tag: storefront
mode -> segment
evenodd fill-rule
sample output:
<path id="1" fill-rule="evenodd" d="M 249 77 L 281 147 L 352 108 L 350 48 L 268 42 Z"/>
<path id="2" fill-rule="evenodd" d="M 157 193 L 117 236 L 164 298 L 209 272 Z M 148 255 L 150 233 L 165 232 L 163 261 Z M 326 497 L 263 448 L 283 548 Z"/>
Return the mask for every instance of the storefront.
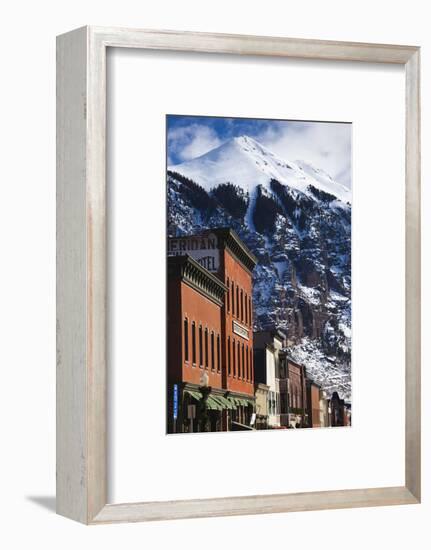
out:
<path id="1" fill-rule="evenodd" d="M 175 433 L 191 433 L 224 431 L 232 429 L 232 423 L 237 423 L 249 427 L 252 419 L 255 407 L 254 400 L 248 397 L 233 395 L 220 390 L 206 387 L 189 384 L 185 384 L 179 390 L 179 403 L 178 412 L 175 429 Z"/>

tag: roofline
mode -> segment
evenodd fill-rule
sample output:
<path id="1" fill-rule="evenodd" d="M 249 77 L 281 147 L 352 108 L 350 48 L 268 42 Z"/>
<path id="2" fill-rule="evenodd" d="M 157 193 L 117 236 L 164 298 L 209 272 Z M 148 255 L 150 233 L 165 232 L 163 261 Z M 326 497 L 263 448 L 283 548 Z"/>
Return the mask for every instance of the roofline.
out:
<path id="1" fill-rule="evenodd" d="M 271 335 L 273 338 L 277 338 L 278 339 L 282 342 L 286 337 L 285 333 L 279 329 L 269 329 L 265 330 L 260 330 L 254 331 L 254 334 L 262 334 L 266 333 Z"/>
<path id="2" fill-rule="evenodd" d="M 306 380 L 307 384 L 316 386 L 318 389 L 322 389 L 322 386 L 316 382 L 308 378 Z"/>
<path id="3" fill-rule="evenodd" d="M 225 239 L 227 244 L 231 251 L 235 254 L 235 252 L 229 245 L 228 239 L 232 239 L 237 247 L 239 247 L 242 253 L 250 260 L 250 264 L 253 264 L 250 269 L 251 272 L 258 262 L 257 258 L 240 238 L 236 232 L 232 228 L 228 227 L 218 228 L 211 230 L 216 234 L 220 232 Z M 243 263 L 241 258 L 237 258 Z"/>
<path id="4" fill-rule="evenodd" d="M 295 361 L 286 353 L 285 356 L 287 360 L 297 366 L 305 369 L 305 365 L 299 363 Z"/>

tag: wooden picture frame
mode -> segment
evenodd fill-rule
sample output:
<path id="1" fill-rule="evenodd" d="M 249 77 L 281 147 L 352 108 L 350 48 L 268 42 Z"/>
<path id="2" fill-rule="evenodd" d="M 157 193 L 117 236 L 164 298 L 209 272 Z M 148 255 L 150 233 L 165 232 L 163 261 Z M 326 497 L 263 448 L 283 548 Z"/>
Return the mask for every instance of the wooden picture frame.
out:
<path id="1" fill-rule="evenodd" d="M 421 482 L 420 399 L 420 53 L 419 47 L 170 31 L 156 31 L 90 27 L 84 27 L 58 37 L 57 42 L 57 513 L 87 524 L 250 514 L 419 503 Z M 107 504 L 107 411 L 105 334 L 106 330 L 106 249 L 105 144 L 106 110 L 106 52 L 108 47 L 185 51 L 397 64 L 404 66 L 406 85 L 406 213 L 405 254 L 406 263 L 405 452 L 405 485 L 393 487 L 240 497 L 125 504 Z"/>

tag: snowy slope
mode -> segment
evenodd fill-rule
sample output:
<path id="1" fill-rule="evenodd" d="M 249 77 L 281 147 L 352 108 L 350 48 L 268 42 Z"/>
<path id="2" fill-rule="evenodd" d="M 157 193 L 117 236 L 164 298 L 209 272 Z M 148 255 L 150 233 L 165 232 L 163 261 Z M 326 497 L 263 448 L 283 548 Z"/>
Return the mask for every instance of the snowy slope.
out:
<path id="1" fill-rule="evenodd" d="M 318 189 L 331 194 L 344 203 L 350 202 L 351 194 L 348 188 L 334 181 L 328 174 L 302 161 L 292 162 L 281 159 L 258 142 L 247 135 L 233 138 L 216 148 L 197 158 L 169 167 L 169 170 L 176 171 L 190 178 L 203 187 L 207 191 L 222 183 L 231 182 L 247 191 L 252 196 L 255 189 L 259 185 L 268 189 L 272 178 L 284 184 L 307 195 L 311 194 L 309 187 L 311 185 Z"/>

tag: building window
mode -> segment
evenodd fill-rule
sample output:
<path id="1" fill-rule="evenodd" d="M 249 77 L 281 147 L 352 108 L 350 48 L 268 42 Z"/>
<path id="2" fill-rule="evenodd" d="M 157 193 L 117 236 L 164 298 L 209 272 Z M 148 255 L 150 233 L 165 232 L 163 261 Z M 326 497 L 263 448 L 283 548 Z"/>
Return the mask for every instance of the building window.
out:
<path id="1" fill-rule="evenodd" d="M 227 304 L 227 310 L 229 313 L 230 309 L 230 295 L 229 286 L 230 286 L 229 282 L 229 278 L 227 278 L 226 287 L 227 285 L 228 290 L 226 294 Z"/>
<path id="2" fill-rule="evenodd" d="M 252 323 L 252 312 L 251 297 L 249 297 L 249 308 L 248 306 L 249 312 L 249 324 L 251 327 Z"/>
<path id="3" fill-rule="evenodd" d="M 220 372 L 221 370 L 221 352 L 220 339 L 220 335 L 217 335 L 217 371 Z"/>
<path id="4" fill-rule="evenodd" d="M 248 300 L 246 292 L 244 295 L 244 302 L 245 314 L 244 312 L 245 320 L 245 324 L 248 324 Z"/>
<path id="5" fill-rule="evenodd" d="M 205 368 L 208 369 L 208 359 L 209 355 L 208 342 L 208 330 L 209 329 L 205 328 Z"/>
<path id="6" fill-rule="evenodd" d="M 214 338 L 214 332 L 211 332 L 211 369 L 214 370 L 215 368 L 215 357 Z"/>
<path id="7" fill-rule="evenodd" d="M 199 364 L 201 368 L 203 365 L 203 336 L 202 327 L 200 324 L 199 329 Z"/>
<path id="8" fill-rule="evenodd" d="M 244 311 L 243 294 L 243 290 L 241 290 L 240 293 L 240 318 L 242 322 L 244 319 Z"/>
<path id="9" fill-rule="evenodd" d="M 249 361 L 249 350 L 247 345 L 246 348 L 245 354 L 246 364 L 246 380 L 249 381 L 250 381 Z"/>
<path id="10" fill-rule="evenodd" d="M 242 344 L 241 354 L 242 372 L 242 377 L 244 380 L 245 376 L 245 369 L 244 352 L 244 344 Z"/>
<path id="11" fill-rule="evenodd" d="M 236 290 L 236 315 L 238 319 L 239 317 L 240 312 L 239 299 L 239 288 L 237 285 Z"/>
<path id="12" fill-rule="evenodd" d="M 196 365 L 196 326 L 194 320 L 192 323 L 192 361 L 193 365 Z"/>
<path id="13" fill-rule="evenodd" d="M 184 351 L 185 361 L 188 362 L 189 358 L 189 342 L 188 337 L 189 339 L 188 330 L 188 320 L 186 317 L 184 320 Z"/>
<path id="14" fill-rule="evenodd" d="M 237 377 L 237 371 L 236 354 L 235 343 L 235 339 L 232 339 L 232 349 L 233 367 L 233 373 L 234 377 Z"/>
<path id="15" fill-rule="evenodd" d="M 237 354 L 238 372 L 238 378 L 242 378 L 242 369 L 240 353 L 240 343 L 238 340 L 237 345 Z"/>
<path id="16" fill-rule="evenodd" d="M 231 286 L 231 293 L 232 311 L 232 315 L 235 315 L 235 299 L 234 288 L 234 284 L 232 281 Z"/>
<path id="17" fill-rule="evenodd" d="M 228 370 L 228 375 L 231 376 L 232 374 L 231 356 L 231 352 L 230 337 L 228 337 L 227 342 L 227 352 Z"/>

